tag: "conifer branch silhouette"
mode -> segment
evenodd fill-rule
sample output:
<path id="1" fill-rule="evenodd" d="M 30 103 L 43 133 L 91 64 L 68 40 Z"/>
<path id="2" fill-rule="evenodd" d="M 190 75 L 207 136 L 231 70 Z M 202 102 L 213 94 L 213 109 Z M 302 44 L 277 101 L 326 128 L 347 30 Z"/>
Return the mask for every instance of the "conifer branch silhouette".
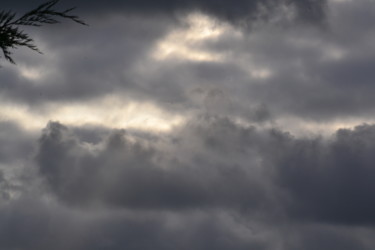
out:
<path id="1" fill-rule="evenodd" d="M 12 50 L 23 46 L 40 53 L 42 53 L 34 43 L 34 40 L 20 28 L 23 26 L 32 26 L 39 27 L 45 24 L 56 24 L 61 22 L 57 19 L 59 18 L 69 19 L 81 25 L 88 25 L 77 16 L 70 13 L 76 8 L 71 8 L 61 11 L 53 9 L 59 0 L 53 0 L 42 4 L 36 8 L 28 12 L 17 18 L 16 12 L 10 11 L 0 11 L 0 47 L 3 53 L 5 59 L 11 63 L 16 64 L 12 56 Z"/>

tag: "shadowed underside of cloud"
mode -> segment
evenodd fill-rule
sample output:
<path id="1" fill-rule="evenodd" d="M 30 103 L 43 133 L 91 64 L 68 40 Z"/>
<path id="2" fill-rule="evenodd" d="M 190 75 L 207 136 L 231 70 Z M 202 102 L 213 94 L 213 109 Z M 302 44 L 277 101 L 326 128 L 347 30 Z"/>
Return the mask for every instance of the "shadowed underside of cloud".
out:
<path id="1" fill-rule="evenodd" d="M 93 148 L 86 145 L 70 133 L 69 129 L 58 123 L 50 123 L 40 141 L 40 148 L 37 158 L 40 168 L 40 172 L 46 179 L 53 192 L 65 201 L 77 205 L 85 205 L 96 202 L 102 205 L 117 206 L 138 209 L 164 209 L 169 210 L 211 208 L 225 208 L 238 207 L 238 209 L 248 209 L 261 206 L 266 195 L 255 175 L 255 171 L 251 172 L 253 162 L 248 161 L 249 169 L 234 163 L 230 165 L 217 159 L 209 160 L 203 152 L 163 152 L 163 145 L 150 145 L 146 146 L 141 142 L 134 142 L 125 131 L 116 131 L 101 143 Z M 165 145 L 165 147 L 179 147 L 185 138 L 175 138 L 173 145 Z M 213 138 L 206 141 L 215 148 L 217 139 Z M 184 162 L 183 158 L 188 158 L 189 162 Z M 196 145 L 200 147 L 205 145 Z"/>
<path id="2" fill-rule="evenodd" d="M 372 197 L 372 193 L 375 187 L 373 180 L 375 176 L 375 170 L 372 165 L 375 160 L 374 151 L 374 143 L 375 129 L 374 125 L 361 125 L 352 130 L 342 129 L 337 132 L 333 140 L 329 142 L 324 142 L 320 140 L 301 140 L 293 142 L 289 150 L 283 152 L 283 156 L 276 162 L 281 183 L 290 193 L 292 200 L 289 213 L 294 216 L 331 223 L 362 225 L 374 225 L 375 217 L 372 212 L 375 207 Z"/>
<path id="3" fill-rule="evenodd" d="M 12 194 L 15 188 L 7 175 L 1 174 L 0 187 L 6 188 L 11 196 L 1 197 L 0 216 L 0 241 L 4 249 L 49 249 L 54 246 L 58 249 L 121 249 L 125 246 L 131 249 L 174 249 L 178 248 L 211 249 L 312 249 L 370 249 L 374 246 L 372 229 L 374 222 L 372 214 L 374 205 L 371 199 L 375 172 L 372 168 L 375 130 L 374 125 L 363 125 L 351 130 L 339 130 L 330 138 L 300 138 L 276 129 L 263 129 L 241 125 L 227 118 L 215 116 L 200 116 L 169 135 L 149 136 L 121 130 L 93 133 L 96 128 L 71 128 L 52 121 L 44 130 L 39 140 L 35 166 L 37 170 L 27 188 L 23 187 L 17 199 Z"/>
<path id="4" fill-rule="evenodd" d="M 209 213 L 201 212 L 181 214 L 151 213 L 114 212 L 110 214 L 94 214 L 90 212 L 74 211 L 57 205 L 36 200 L 25 200 L 0 209 L 0 237 L 2 249 L 51 249 L 62 250 L 67 248 L 76 250 L 93 249 L 111 249 L 116 250 L 125 249 L 165 249 L 172 250 L 177 248 L 184 249 L 196 249 L 200 250 L 211 249 L 268 249 L 272 244 L 265 241 L 259 235 L 251 235 L 244 237 L 243 233 L 239 235 L 231 220 L 226 216 L 219 213 Z M 27 206 L 27 211 L 23 208 Z"/>
<path id="5" fill-rule="evenodd" d="M 303 220 L 346 225 L 372 225 L 375 221 L 372 212 L 375 206 L 371 200 L 375 172 L 372 167 L 374 144 L 375 127 L 368 125 L 359 126 L 353 130 L 339 130 L 331 140 L 316 138 L 300 139 L 278 130 L 262 130 L 251 127 L 242 127 L 225 118 L 206 117 L 190 124 L 172 138 L 158 139 L 158 143 L 148 142 L 132 138 L 125 131 L 116 131 L 97 145 L 91 146 L 83 142 L 68 128 L 58 123 L 50 123 L 40 140 L 39 152 L 37 158 L 40 173 L 45 179 L 52 192 L 65 202 L 78 206 L 96 205 L 134 209 L 176 211 L 198 209 L 226 209 L 249 213 L 262 213 L 266 217 L 271 214 L 281 217 L 285 212 L 289 218 L 297 221 Z"/>

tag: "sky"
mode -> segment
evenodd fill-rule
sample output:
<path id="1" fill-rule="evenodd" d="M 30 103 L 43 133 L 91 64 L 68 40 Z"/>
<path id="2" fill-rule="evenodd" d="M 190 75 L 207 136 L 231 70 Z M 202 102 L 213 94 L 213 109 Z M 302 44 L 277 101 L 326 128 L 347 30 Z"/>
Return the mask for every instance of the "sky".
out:
<path id="1" fill-rule="evenodd" d="M 43 54 L 22 47 L 13 51 L 14 66 L 0 57 L 0 250 L 56 250 L 149 250 L 243 250 L 366 250 L 375 248 L 375 202 L 373 198 L 375 187 L 375 97 L 375 30 L 375 2 L 371 0 L 139 0 L 76 1 L 61 0 L 55 8 L 62 9 L 77 6 L 73 12 L 90 25 L 86 27 L 65 19 L 59 24 L 25 29 Z M 33 1 L 15 0 L 2 4 L 3 9 L 22 13 L 41 4 Z"/>

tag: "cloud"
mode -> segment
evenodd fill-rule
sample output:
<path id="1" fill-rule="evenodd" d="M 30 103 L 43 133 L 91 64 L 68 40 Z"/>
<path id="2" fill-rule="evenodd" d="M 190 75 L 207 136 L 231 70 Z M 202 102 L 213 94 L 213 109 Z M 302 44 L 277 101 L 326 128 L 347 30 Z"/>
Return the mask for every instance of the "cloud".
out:
<path id="1" fill-rule="evenodd" d="M 339 130 L 329 138 L 315 137 L 297 137 L 279 130 L 242 125 L 228 118 L 204 115 L 191 120 L 188 124 L 168 134 L 155 135 L 121 130 L 110 131 L 106 129 L 91 127 L 68 127 L 53 121 L 44 130 L 38 142 L 38 148 L 35 160 L 37 171 L 26 179 L 10 179 L 4 174 L 0 182 L 3 197 L 0 206 L 0 236 L 2 247 L 9 248 L 48 249 L 58 242 L 73 249 L 93 249 L 106 246 L 111 249 L 120 249 L 124 246 L 147 246 L 152 243 L 154 249 L 173 249 L 183 245 L 203 250 L 214 247 L 221 249 L 269 249 L 277 246 L 281 249 L 307 249 L 351 247 L 358 249 L 371 249 L 374 243 L 371 239 L 372 235 L 371 196 L 373 172 L 371 167 L 375 125 L 363 125 L 351 130 L 345 129 Z M 20 182 L 29 186 L 20 189 L 17 196 L 7 196 L 8 187 Z M 9 235 L 17 235 L 17 239 Z"/>
<path id="2" fill-rule="evenodd" d="M 39 148 L 36 160 L 39 174 L 45 185 L 42 192 L 56 202 L 46 203 L 42 200 L 36 201 L 24 200 L 43 207 L 35 209 L 36 216 L 47 209 L 53 222 L 49 228 L 55 233 L 54 224 L 63 219 L 65 228 L 76 228 L 77 233 L 68 234 L 56 231 L 56 241 L 66 241 L 75 249 L 86 249 L 108 244 L 114 249 L 118 247 L 143 244 L 139 237 L 145 234 L 157 249 L 172 248 L 184 244 L 201 249 L 220 245 L 224 249 L 241 249 L 251 246 L 266 249 L 277 245 L 284 249 L 316 249 L 329 246 L 335 249 L 342 247 L 355 247 L 359 249 L 370 249 L 373 243 L 364 235 L 371 235 L 372 218 L 371 213 L 373 209 L 371 199 L 373 173 L 371 169 L 374 125 L 363 125 L 351 130 L 339 130 L 331 138 L 313 137 L 300 138 L 279 130 L 243 126 L 229 119 L 215 116 L 201 116 L 170 135 L 149 136 L 121 130 L 102 131 L 102 137 L 91 140 L 90 129 L 80 128 L 70 128 L 55 122 L 49 123 L 39 141 Z M 13 218 L 23 218 L 24 209 L 18 207 Z M 116 236 L 129 234 L 132 239 L 124 241 Z M 30 225 L 44 229 L 43 224 L 32 221 Z M 35 235 L 35 244 L 41 244 L 42 237 Z M 346 243 L 338 244 L 341 237 L 346 238 Z M 80 241 L 72 234 L 83 235 Z M 284 232 L 295 236 L 291 237 L 282 236 Z M 83 211 L 92 211 L 82 218 Z M 14 200 L 9 206 L 18 206 Z M 222 235 L 227 235 L 225 241 L 221 241 Z M 25 244 L 33 244 L 29 238 Z M 172 237 L 178 231 L 180 236 Z M 190 238 L 181 238 L 186 234 Z M 8 239 L 9 244 L 16 244 Z M 172 242 L 165 239 L 174 238 Z M 64 211 L 62 215 L 57 211 Z"/>
<path id="3" fill-rule="evenodd" d="M 37 41 L 46 55 L 37 55 L 30 52 L 19 51 L 17 61 L 23 62 L 17 67 L 7 66 L 2 69 L 2 99 L 9 103 L 24 103 L 32 110 L 38 112 L 53 102 L 63 103 L 72 102 L 94 102 L 112 94 L 125 100 L 156 102 L 157 106 L 187 114 L 207 109 L 225 115 L 231 114 L 246 122 L 269 121 L 280 124 L 285 124 L 282 120 L 287 117 L 305 126 L 306 121 L 324 124 L 331 123 L 343 124 L 351 120 L 372 122 L 373 104 L 370 65 L 374 62 L 372 36 L 369 27 L 355 21 L 364 10 L 368 17 L 372 10 L 365 1 L 360 3 L 345 3 L 329 2 L 326 7 L 328 12 L 326 29 L 296 25 L 281 27 L 273 23 L 262 23 L 247 33 L 232 23 L 226 23 L 201 13 L 187 13 L 174 19 L 165 15 L 148 16 L 113 13 L 100 19 L 91 19 L 92 25 L 88 28 L 74 25 L 46 27 L 36 32 Z M 220 91 L 225 95 L 215 109 L 208 108 L 206 99 L 212 91 Z M 155 59 L 155 54 L 165 53 L 165 46 L 173 51 Z M 347 28 L 349 23 L 357 36 L 349 35 Z M 65 121 L 57 116 L 49 119 Z M 196 36 L 203 33 L 216 35 Z"/>
<path id="4" fill-rule="evenodd" d="M 84 206 L 94 205 L 135 209 L 175 211 L 197 209 L 226 209 L 253 213 L 261 210 L 265 214 L 286 213 L 292 219 L 298 221 L 303 220 L 346 225 L 365 225 L 373 223 L 371 213 L 373 206 L 370 198 L 373 187 L 372 180 L 374 176 L 371 166 L 372 160 L 374 126 L 368 125 L 359 126 L 352 130 L 338 130 L 332 139 L 312 138 L 296 138 L 287 133 L 273 129 L 269 130 L 257 129 L 253 127 L 244 127 L 224 118 L 207 117 L 192 123 L 173 138 L 159 138 L 155 141 L 134 137 L 123 131 L 115 131 L 104 141 L 91 146 L 81 141 L 66 127 L 58 123 L 50 123 L 40 140 L 39 152 L 37 157 L 40 173 L 45 179 L 52 192 L 69 204 Z"/>
<path id="5" fill-rule="evenodd" d="M 127 212 L 105 214 L 79 211 L 66 208 L 50 202 L 29 199 L 21 201 L 0 209 L 0 232 L 1 246 L 5 249 L 19 248 L 24 249 L 64 249 L 68 247 L 75 250 L 94 249 L 121 249 L 125 246 L 131 249 L 141 248 L 146 249 L 161 249 L 192 248 L 200 250 L 211 249 L 246 249 L 250 248 L 265 249 L 271 244 L 258 235 L 244 238 L 237 233 L 238 229 L 233 226 L 233 222 L 227 216 L 220 213 L 209 213 L 199 212 L 182 214 Z"/>
<path id="6" fill-rule="evenodd" d="M 60 6 L 78 6 L 77 12 L 91 27 L 81 27 L 68 22 L 31 31 L 44 54 L 38 55 L 26 50 L 20 50 L 15 54 L 18 65 L 4 65 L 0 72 L 0 248 L 9 249 L 199 249 L 293 249 L 375 249 L 372 193 L 374 174 L 372 168 L 375 136 L 373 90 L 374 34 L 371 29 L 374 9 L 371 1 L 209 1 L 142 1 L 78 2 L 64 1 Z M 17 10 L 32 8 L 32 3 L 16 1 L 13 7 Z"/>
<path id="7" fill-rule="evenodd" d="M 0 164 L 5 164 L 29 157 L 32 155 L 33 147 L 34 142 L 38 135 L 24 131 L 15 124 L 8 122 L 0 122 Z"/>
<path id="8" fill-rule="evenodd" d="M 218 17 L 224 20 L 235 21 L 253 20 L 259 18 L 269 17 L 267 12 L 273 9 L 281 8 L 287 6 L 291 8 L 290 12 L 295 11 L 294 15 L 299 19 L 310 21 L 316 21 L 320 22 L 324 16 L 326 1 L 322 0 L 313 1 L 309 0 L 298 1 L 294 0 L 262 1 L 257 0 L 253 1 L 238 0 L 234 2 L 225 0 L 219 2 L 210 0 L 196 1 L 198 0 L 190 1 L 186 0 L 178 1 L 173 0 L 161 1 L 151 1 L 147 0 L 133 1 L 125 1 L 112 0 L 105 3 L 85 1 L 73 2 L 75 1 L 65 1 L 60 5 L 69 6 L 79 6 L 79 12 L 87 13 L 120 12 L 143 14 L 171 14 L 181 12 L 186 12 L 199 10 Z M 17 0 L 10 5 L 5 7 L 21 10 L 27 8 L 24 6 L 31 6 L 23 1 Z"/>
<path id="9" fill-rule="evenodd" d="M 242 211 L 255 211 L 261 208 L 285 211 L 293 218 L 305 220 L 343 224 L 372 224 L 371 213 L 373 206 L 371 201 L 372 179 L 374 174 L 371 168 L 374 126 L 364 125 L 351 130 L 339 130 L 332 140 L 317 138 L 296 138 L 285 132 L 274 130 L 260 130 L 253 127 L 243 127 L 223 118 L 203 118 L 200 122 L 191 124 L 172 140 L 158 139 L 155 144 L 133 137 L 122 130 L 114 132 L 103 142 L 90 146 L 76 138 L 67 127 L 57 123 L 50 123 L 40 141 L 40 149 L 37 157 L 41 175 L 46 179 L 47 184 L 56 195 L 68 203 L 80 206 L 94 204 L 124 207 L 134 209 L 159 209 L 163 210 L 206 209 L 224 208 Z M 283 192 L 290 198 L 285 199 Z"/>
<path id="10" fill-rule="evenodd" d="M 232 207 L 238 207 L 245 210 L 260 206 L 267 200 L 265 193 L 256 177 L 259 173 L 251 170 L 251 165 L 248 170 L 241 166 L 231 166 L 224 162 L 217 161 L 211 162 L 206 157 L 195 152 L 189 157 L 189 162 L 181 162 L 177 155 L 185 152 L 175 152 L 176 157 L 168 158 L 168 152 L 160 151 L 163 146 L 159 145 L 158 149 L 154 146 L 146 146 L 141 142 L 133 142 L 132 137 L 123 131 L 116 131 L 110 135 L 108 139 L 97 145 L 90 146 L 80 141 L 73 135 L 69 133 L 69 129 L 58 123 L 50 123 L 40 141 L 40 148 L 37 158 L 41 175 L 45 177 L 48 185 L 59 197 L 69 203 L 81 205 L 97 203 L 101 205 L 117 206 L 135 209 L 164 209 L 169 210 Z M 214 138 L 204 143 L 215 144 Z M 177 141 L 175 147 L 180 147 Z"/>
<path id="11" fill-rule="evenodd" d="M 319 139 L 313 140 L 290 140 L 287 144 L 286 149 L 274 163 L 282 186 L 287 189 L 291 197 L 290 214 L 308 219 L 348 225 L 372 225 L 374 221 L 371 214 L 374 205 L 371 199 L 371 191 L 374 187 L 371 180 L 374 176 L 374 172 L 371 166 L 374 159 L 371 153 L 374 149 L 373 138 L 375 126 L 371 125 L 361 125 L 352 130 L 343 129 L 337 131 L 332 141 L 326 142 Z"/>

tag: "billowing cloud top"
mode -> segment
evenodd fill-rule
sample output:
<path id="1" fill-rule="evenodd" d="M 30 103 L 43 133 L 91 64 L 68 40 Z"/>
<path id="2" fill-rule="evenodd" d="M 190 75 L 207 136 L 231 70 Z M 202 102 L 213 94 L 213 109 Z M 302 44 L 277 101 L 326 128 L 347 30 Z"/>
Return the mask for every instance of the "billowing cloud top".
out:
<path id="1" fill-rule="evenodd" d="M 91 26 L 85 27 L 64 20 L 61 24 L 26 30 L 44 54 L 40 55 L 25 49 L 14 51 L 15 66 L 2 61 L 0 71 L 0 249 L 62 249 L 82 250 L 163 249 L 231 250 L 248 249 L 313 250 L 374 249 L 375 204 L 372 200 L 375 155 L 374 90 L 375 35 L 373 29 L 375 6 L 371 0 L 310 0 L 166 1 L 65 1 L 60 2 L 58 6 L 78 6 L 75 12 Z M 33 3 L 17 0 L 4 4 L 4 9 L 12 9 L 20 13 L 34 7 Z"/>

